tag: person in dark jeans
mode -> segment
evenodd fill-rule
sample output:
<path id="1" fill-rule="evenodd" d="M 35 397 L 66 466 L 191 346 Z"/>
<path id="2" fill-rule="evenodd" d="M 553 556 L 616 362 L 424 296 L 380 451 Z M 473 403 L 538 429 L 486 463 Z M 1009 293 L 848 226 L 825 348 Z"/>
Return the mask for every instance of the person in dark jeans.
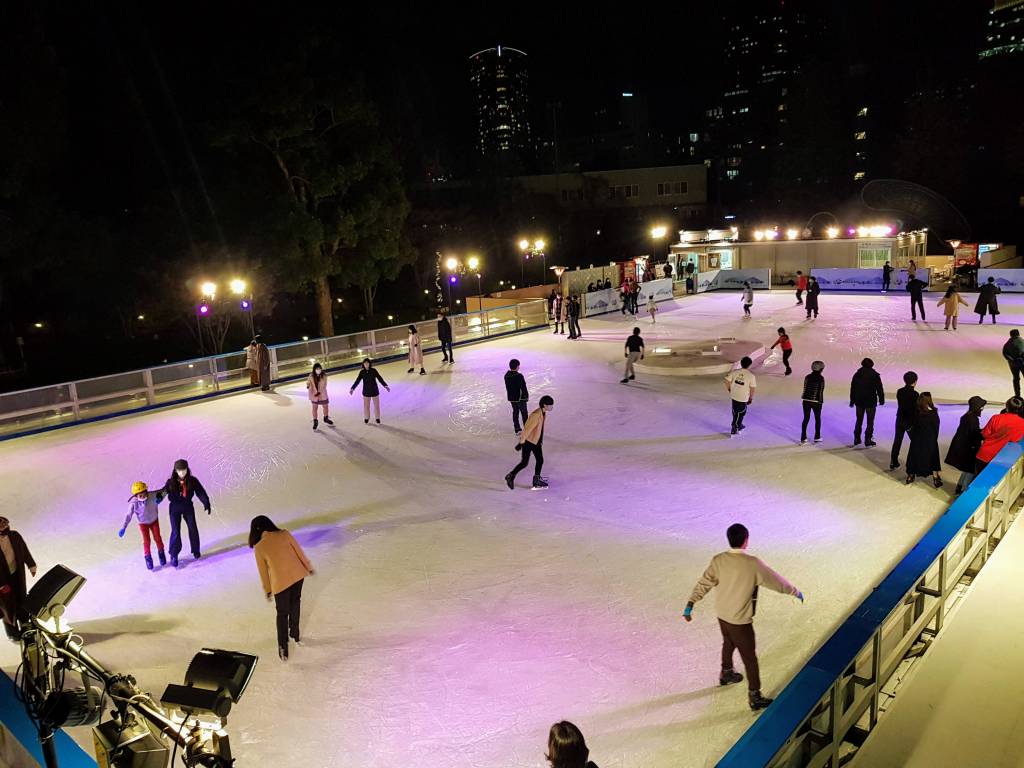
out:
<path id="1" fill-rule="evenodd" d="M 1009 338 L 1002 348 L 1002 354 L 1009 366 L 1013 379 L 1013 387 L 1015 396 L 1020 398 L 1020 385 L 1021 373 L 1024 368 L 1024 339 L 1022 339 L 1018 329 L 1012 329 L 1009 334 Z"/>
<path id="2" fill-rule="evenodd" d="M 926 283 L 913 277 L 908 280 L 907 289 L 911 296 L 912 321 L 917 321 L 916 312 L 919 308 L 922 321 L 926 321 L 923 299 L 923 290 L 928 287 Z"/>
<path id="3" fill-rule="evenodd" d="M 570 339 L 576 339 L 582 336 L 579 322 L 579 318 L 581 311 L 581 302 L 578 296 L 574 295 L 569 297 L 568 314 L 569 312 L 569 321 Z"/>
<path id="4" fill-rule="evenodd" d="M 517 474 L 528 466 L 531 453 L 535 458 L 535 467 L 533 481 L 533 489 L 546 488 L 548 484 L 541 475 L 544 461 L 542 447 L 546 417 L 553 407 L 553 400 L 551 396 L 545 395 L 540 398 L 538 408 L 530 415 L 521 433 L 519 442 L 516 446 L 516 450 L 522 453 L 521 461 L 504 477 L 508 489 L 514 489 L 514 482 Z"/>
<path id="5" fill-rule="evenodd" d="M 169 552 L 171 566 L 177 568 L 179 555 L 183 547 L 181 537 L 181 524 L 184 519 L 188 530 L 191 553 L 195 559 L 199 559 L 201 555 L 200 537 L 195 516 L 193 498 L 197 496 L 207 513 L 211 514 L 211 505 L 209 497 L 199 479 L 192 475 L 188 463 L 185 459 L 180 459 L 175 462 L 171 476 L 165 484 L 164 492 L 169 502 L 170 532 Z"/>
<path id="6" fill-rule="evenodd" d="M 886 261 L 883 266 L 882 271 L 882 292 L 884 293 L 888 291 L 890 286 L 893 269 L 890 262 Z"/>
<path id="7" fill-rule="evenodd" d="M 444 311 L 438 313 L 437 332 L 443 355 L 443 362 L 447 362 L 454 363 L 454 357 L 452 343 L 452 327 Z"/>
<path id="8" fill-rule="evenodd" d="M 263 590 L 268 600 L 273 600 L 276 605 L 276 626 L 279 654 L 282 661 L 288 661 L 290 639 L 301 645 L 300 625 L 301 595 L 304 577 L 314 574 L 312 566 L 299 544 L 289 531 L 278 528 L 268 517 L 261 515 L 252 519 L 248 543 L 254 552 Z"/>
<path id="9" fill-rule="evenodd" d="M 803 418 L 801 428 L 800 445 L 807 444 L 807 427 L 812 413 L 815 421 L 814 443 L 821 442 L 821 414 L 825 382 L 821 373 L 826 365 L 821 361 L 813 361 L 811 373 L 805 376 L 802 395 Z"/>
<path id="10" fill-rule="evenodd" d="M 509 369 L 504 376 L 507 398 L 512 408 L 512 416 L 515 433 L 517 436 L 521 433 L 520 418 L 524 424 L 528 417 L 527 404 L 529 396 L 524 375 L 519 372 L 520 362 L 517 358 L 509 361 Z"/>
<path id="11" fill-rule="evenodd" d="M 919 377 L 914 371 L 908 371 L 903 376 L 904 386 L 896 392 L 897 406 L 897 412 L 895 422 L 895 433 L 891 451 L 890 470 L 896 470 L 900 465 L 899 457 L 904 437 L 913 425 L 916 417 L 918 393 L 915 388 Z"/>
<path id="12" fill-rule="evenodd" d="M 880 375 L 873 369 L 873 361 L 869 358 L 864 358 L 860 367 L 855 373 L 851 381 L 850 398 L 850 407 L 856 407 L 856 420 L 854 432 L 854 447 L 861 444 L 862 427 L 865 414 L 867 418 L 867 425 L 864 434 L 866 448 L 877 445 L 873 440 L 874 420 L 877 406 L 884 404 L 884 391 Z"/>

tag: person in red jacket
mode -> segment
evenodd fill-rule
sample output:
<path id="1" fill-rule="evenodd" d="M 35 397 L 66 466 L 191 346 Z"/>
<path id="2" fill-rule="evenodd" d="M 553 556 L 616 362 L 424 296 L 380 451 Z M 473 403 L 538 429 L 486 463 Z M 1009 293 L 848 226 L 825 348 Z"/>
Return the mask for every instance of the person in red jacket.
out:
<path id="1" fill-rule="evenodd" d="M 979 474 L 1007 443 L 1011 441 L 1020 441 L 1024 436 L 1024 401 L 1019 397 L 1013 397 L 1006 402 L 1004 411 L 992 417 L 982 430 L 982 444 L 976 456 L 976 468 L 975 475 Z"/>
<path id="2" fill-rule="evenodd" d="M 772 344 L 771 349 L 774 350 L 776 346 L 780 346 L 782 351 L 782 361 L 785 368 L 785 375 L 791 375 L 792 371 L 789 361 L 793 348 L 790 338 L 786 333 L 785 328 L 777 328 L 778 338 L 774 344 Z"/>
<path id="3" fill-rule="evenodd" d="M 797 288 L 796 293 L 797 305 L 803 305 L 803 292 L 808 289 L 808 279 L 799 269 L 796 273 L 796 286 Z"/>

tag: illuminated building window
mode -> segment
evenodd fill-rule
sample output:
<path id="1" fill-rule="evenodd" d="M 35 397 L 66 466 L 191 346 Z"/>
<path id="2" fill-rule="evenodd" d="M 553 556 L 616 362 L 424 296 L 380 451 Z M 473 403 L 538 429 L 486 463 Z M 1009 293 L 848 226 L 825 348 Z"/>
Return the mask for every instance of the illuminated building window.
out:
<path id="1" fill-rule="evenodd" d="M 866 117 L 868 114 L 868 107 L 863 107 L 858 110 L 856 117 Z"/>
<path id="2" fill-rule="evenodd" d="M 866 177 L 866 173 L 863 171 L 859 171 L 855 172 L 854 177 L 853 177 L 855 181 L 864 179 Z"/>
<path id="3" fill-rule="evenodd" d="M 739 174 L 739 169 L 730 169 L 726 171 L 727 178 L 732 179 L 736 179 Z"/>
<path id="4" fill-rule="evenodd" d="M 860 140 L 865 140 L 866 138 L 866 132 L 864 131 L 859 131 L 854 134 L 854 139 L 859 141 Z"/>

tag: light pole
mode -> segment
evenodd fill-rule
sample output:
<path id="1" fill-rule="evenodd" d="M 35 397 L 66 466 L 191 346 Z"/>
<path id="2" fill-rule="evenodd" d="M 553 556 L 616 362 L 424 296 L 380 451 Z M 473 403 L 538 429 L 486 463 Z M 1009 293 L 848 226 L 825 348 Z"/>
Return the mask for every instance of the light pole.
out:
<path id="1" fill-rule="evenodd" d="M 217 289 L 217 285 L 210 281 L 204 281 L 200 287 L 200 292 L 203 298 L 197 309 L 197 329 L 200 348 L 200 356 L 205 356 L 203 337 L 203 331 L 202 318 L 209 318 L 211 310 L 211 304 L 216 295 Z"/>
<path id="2" fill-rule="evenodd" d="M 650 233 L 651 238 L 656 242 L 666 237 L 667 231 L 667 227 L 663 225 L 658 225 L 651 228 Z M 667 259 L 667 253 L 666 256 Z"/>
<path id="3" fill-rule="evenodd" d="M 521 263 L 521 281 L 525 286 L 525 261 L 532 257 L 539 256 L 542 258 L 542 283 L 547 271 L 546 266 L 545 240 L 537 238 L 532 244 L 527 238 L 521 238 L 518 244 L 523 256 Z"/>
<path id="4" fill-rule="evenodd" d="M 247 294 L 247 285 L 245 281 L 239 278 L 231 279 L 230 288 L 233 294 L 239 298 L 239 303 L 240 309 L 248 315 L 250 328 L 250 338 L 254 338 L 255 334 L 253 314 L 253 303 L 251 290 Z"/>
<path id="5" fill-rule="evenodd" d="M 459 261 L 453 257 L 449 257 L 446 261 L 445 265 L 449 274 L 448 275 L 448 286 L 449 312 L 451 312 L 453 308 L 452 286 L 457 282 L 457 276 L 455 274 L 459 267 Z"/>
<path id="6" fill-rule="evenodd" d="M 470 271 L 475 272 L 478 283 L 478 301 L 479 305 L 478 309 L 482 310 L 482 289 L 481 274 L 479 269 L 480 265 L 480 259 L 476 256 L 470 256 L 467 260 L 467 265 Z"/>

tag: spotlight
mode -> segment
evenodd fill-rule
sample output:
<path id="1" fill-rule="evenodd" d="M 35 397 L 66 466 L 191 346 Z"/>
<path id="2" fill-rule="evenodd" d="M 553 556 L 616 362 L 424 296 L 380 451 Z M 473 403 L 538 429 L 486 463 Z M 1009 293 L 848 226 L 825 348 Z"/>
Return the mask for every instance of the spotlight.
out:
<path id="1" fill-rule="evenodd" d="M 833 239 L 836 238 L 839 232 L 838 227 L 831 226 L 826 229 L 826 234 L 829 239 Z"/>
<path id="2" fill-rule="evenodd" d="M 46 697 L 40 713 L 49 725 L 55 728 L 97 725 L 102 714 L 100 704 L 102 692 L 93 686 L 72 689 L 54 690 Z"/>
<path id="3" fill-rule="evenodd" d="M 765 238 L 765 232 L 759 229 L 754 231 L 754 236 L 755 240 L 759 241 L 763 241 Z"/>
<path id="4" fill-rule="evenodd" d="M 786 230 L 786 238 L 789 240 L 795 240 L 799 234 L 797 230 L 792 228 Z"/>
<path id="5" fill-rule="evenodd" d="M 57 623 L 65 608 L 73 599 L 84 584 L 86 579 L 62 565 L 56 565 L 39 579 L 28 593 L 22 605 L 23 611 L 40 622 L 48 622 L 53 621 Z M 54 627 L 51 631 L 57 632 L 60 628 Z"/>
<path id="6" fill-rule="evenodd" d="M 186 671 L 184 685 L 169 684 L 161 699 L 161 703 L 180 709 L 188 714 L 212 714 L 222 719 L 226 718 L 232 706 L 240 700 L 251 678 L 258 660 L 257 656 L 234 651 L 204 648 L 193 659 Z"/>

